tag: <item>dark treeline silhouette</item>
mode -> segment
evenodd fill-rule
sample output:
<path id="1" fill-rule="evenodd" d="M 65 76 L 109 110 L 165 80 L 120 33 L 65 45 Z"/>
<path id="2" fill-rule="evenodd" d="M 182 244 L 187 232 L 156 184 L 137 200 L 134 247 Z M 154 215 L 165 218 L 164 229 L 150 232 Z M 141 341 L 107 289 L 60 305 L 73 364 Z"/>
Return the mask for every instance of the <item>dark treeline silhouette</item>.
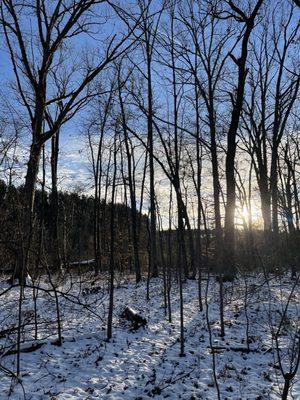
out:
<path id="1" fill-rule="evenodd" d="M 32 258 L 32 265 L 29 272 L 35 275 L 45 273 L 45 264 L 55 273 L 58 269 L 63 268 L 66 274 L 71 269 L 78 272 L 91 270 L 95 269 L 93 239 L 94 207 L 94 198 L 76 193 L 58 192 L 59 215 L 58 220 L 58 230 L 59 244 L 62 264 L 57 266 L 56 246 L 53 240 L 53 206 L 51 202 L 51 194 L 37 189 L 34 210 L 37 229 L 33 237 Z M 0 272 L 16 274 L 20 262 L 19 241 L 22 230 L 21 210 L 24 187 L 7 186 L 4 182 L 0 180 L 0 209 L 1 213 L 0 228 L 0 257 L 1 261 Z M 122 272 L 134 273 L 134 259 L 132 234 L 129 221 L 131 210 L 123 204 L 115 204 L 115 229 L 116 233 L 115 258 L 116 269 Z M 110 220 L 109 220 L 111 205 L 100 202 L 101 224 L 101 248 L 102 272 L 106 272 L 109 266 L 110 244 Z M 146 270 L 148 255 L 147 245 L 148 241 L 147 232 L 147 216 L 137 213 L 141 226 L 139 233 L 140 237 L 139 255 Z M 42 263 L 38 264 L 39 255 L 39 245 L 41 237 L 43 238 Z"/>
<path id="2" fill-rule="evenodd" d="M 111 204 L 100 200 L 99 209 L 101 219 L 100 232 L 100 247 L 101 271 L 97 270 L 95 258 L 93 229 L 95 220 L 94 197 L 72 192 L 58 192 L 58 228 L 59 248 L 61 264 L 57 265 L 57 247 L 53 240 L 53 206 L 50 193 L 37 189 L 34 211 L 37 229 L 33 238 L 32 259 L 32 266 L 29 272 L 35 275 L 45 273 L 45 264 L 54 273 L 61 269 L 66 273 L 71 270 L 80 272 L 93 271 L 97 273 L 105 273 L 109 270 L 110 246 L 110 214 Z M 270 272 L 279 272 L 291 267 L 294 274 L 299 268 L 298 235 L 291 237 L 288 232 L 282 232 L 277 239 L 278 251 L 270 253 L 270 245 L 272 238 L 265 242 L 265 233 L 259 229 L 241 229 L 236 231 L 237 243 L 237 266 L 243 270 L 254 271 L 259 268 L 262 259 Z M 0 228 L 0 252 L 1 260 L 0 271 L 16 275 L 20 261 L 19 240 L 22 230 L 21 210 L 24 187 L 7 186 L 4 181 L 0 181 L 0 209 L 1 213 Z M 134 237 L 130 222 L 132 215 L 131 208 L 118 202 L 115 206 L 115 269 L 124 274 L 130 274 L 135 273 L 135 265 Z M 200 229 L 200 238 L 202 271 L 220 272 L 220 268 L 216 263 L 215 255 L 216 241 L 216 232 L 210 229 L 205 230 Z M 176 246 L 169 247 L 168 242 L 175 243 L 178 238 L 178 232 L 174 230 L 163 229 L 159 235 L 157 264 L 161 275 L 171 255 L 177 260 L 178 255 Z M 150 222 L 147 216 L 139 213 L 136 209 L 136 215 L 139 222 L 139 240 L 138 251 L 142 276 L 146 276 L 148 271 L 149 249 L 149 240 L 147 226 Z M 184 278 L 193 277 L 194 270 L 189 243 L 190 237 L 186 233 L 182 244 L 184 257 L 182 261 Z M 43 237 L 43 262 L 37 265 L 40 254 L 39 244 Z M 192 230 L 192 240 L 196 241 L 199 234 L 198 230 Z M 174 272 L 174 264 L 168 266 Z"/>

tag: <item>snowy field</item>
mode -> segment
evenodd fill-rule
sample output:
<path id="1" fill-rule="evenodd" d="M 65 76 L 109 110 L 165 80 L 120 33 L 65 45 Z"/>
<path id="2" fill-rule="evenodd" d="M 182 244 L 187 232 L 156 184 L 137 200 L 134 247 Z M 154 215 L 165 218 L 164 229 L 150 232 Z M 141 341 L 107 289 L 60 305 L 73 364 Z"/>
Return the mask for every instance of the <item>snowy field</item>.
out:
<path id="1" fill-rule="evenodd" d="M 93 293 L 85 288 L 91 287 L 87 279 L 66 281 L 59 288 L 59 300 L 62 323 L 63 344 L 60 348 L 52 343 L 57 339 L 55 298 L 44 291 L 39 290 L 36 302 L 38 330 L 37 341 L 42 346 L 34 351 L 21 353 L 21 384 L 10 376 L 8 371 L 15 371 L 16 354 L 7 355 L 14 347 L 17 332 L 10 328 L 16 327 L 18 296 L 18 287 L 3 293 L 8 287 L 5 282 L 1 282 L 0 329 L 0 399 L 131 399 L 139 400 L 152 398 L 161 399 L 218 399 L 217 388 L 213 373 L 213 360 L 216 366 L 216 377 L 221 399 L 280 399 L 284 381 L 278 366 L 277 354 L 271 332 L 276 330 L 283 314 L 293 283 L 289 277 L 270 277 L 269 285 L 262 275 L 258 278 L 248 277 L 246 283 L 243 277 L 233 283 L 225 283 L 225 315 L 226 335 L 223 341 L 220 337 L 219 310 L 219 287 L 214 278 L 210 279 L 203 311 L 199 313 L 198 296 L 198 282 L 188 280 L 184 286 L 185 357 L 179 357 L 180 348 L 179 337 L 180 317 L 178 289 L 174 282 L 172 289 L 172 323 L 165 316 L 162 279 L 152 279 L 150 285 L 150 301 L 146 302 L 146 281 L 138 285 L 119 280 L 115 293 L 115 301 L 113 338 L 109 343 L 105 341 L 108 297 L 107 286 L 99 281 L 95 283 Z M 287 366 L 290 358 L 289 348 L 299 319 L 299 286 L 292 293 L 282 326 L 280 342 L 283 365 Z M 31 347 L 34 336 L 34 304 L 32 300 L 32 288 L 27 288 L 24 296 L 23 315 L 22 349 Z M 147 318 L 147 326 L 131 332 L 129 323 L 124 321 L 120 316 L 125 306 L 131 306 Z M 300 371 L 293 381 L 290 399 L 300 399 Z M 207 327 L 207 315 L 211 326 L 211 341 Z M 205 296 L 207 282 L 203 280 L 202 291 Z M 44 281 L 41 286 L 46 289 L 49 285 Z M 248 335 L 250 351 L 246 352 Z"/>

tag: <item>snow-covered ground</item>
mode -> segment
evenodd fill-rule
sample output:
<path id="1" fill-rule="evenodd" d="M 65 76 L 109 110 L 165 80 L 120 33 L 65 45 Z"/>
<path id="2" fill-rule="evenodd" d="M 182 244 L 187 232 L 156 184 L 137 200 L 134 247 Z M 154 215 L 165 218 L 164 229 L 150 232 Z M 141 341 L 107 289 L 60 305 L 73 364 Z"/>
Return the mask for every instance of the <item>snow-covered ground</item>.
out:
<path id="1" fill-rule="evenodd" d="M 2 330 L 16 326 L 17 314 L 18 288 L 14 288 L 0 297 L 0 399 L 134 399 L 218 399 L 213 372 L 213 356 L 210 345 L 205 302 L 203 311 L 199 313 L 198 294 L 198 282 L 188 280 L 184 286 L 185 357 L 179 357 L 180 347 L 179 339 L 180 319 L 178 288 L 174 282 L 172 289 L 172 323 L 168 322 L 164 308 L 162 279 L 152 279 L 150 285 L 150 301 L 146 302 L 146 283 L 135 284 L 123 281 L 115 291 L 115 301 L 113 339 L 109 342 L 105 341 L 108 296 L 107 284 L 95 283 L 93 287 L 101 287 L 101 289 L 83 290 L 90 287 L 88 280 L 79 282 L 73 279 L 66 282 L 59 287 L 59 300 L 63 330 L 63 343 L 61 347 L 52 344 L 56 337 L 56 318 L 55 299 L 45 292 L 39 290 L 37 301 L 38 342 L 45 343 L 37 350 L 21 354 L 21 384 L 17 382 L 2 369 L 15 370 L 16 356 L 3 354 L 11 348 L 16 339 L 16 332 L 7 334 Z M 282 314 L 293 283 L 288 277 L 280 278 L 273 277 L 267 285 L 263 276 L 247 278 L 247 307 L 245 311 L 245 281 L 241 278 L 233 283 L 225 283 L 225 315 L 226 335 L 223 341 L 220 337 L 218 284 L 211 277 L 208 289 L 207 304 L 212 336 L 213 347 L 218 348 L 215 352 L 216 374 L 221 399 L 281 399 L 283 378 L 278 367 L 275 348 L 271 336 L 271 326 L 277 327 Z M 299 286 L 293 293 L 284 323 L 280 343 L 284 360 L 285 348 L 291 341 L 291 335 L 299 318 Z M 22 334 L 22 349 L 31 345 L 34 332 L 34 307 L 32 299 L 32 289 L 26 289 L 22 315 L 26 325 Z M 134 332 L 120 316 L 125 306 L 131 306 L 147 318 L 149 325 Z M 293 381 L 291 398 L 300 399 L 300 371 Z M 241 351 L 246 347 L 247 315 L 251 352 Z M 0 287 L 0 294 L 8 287 L 3 281 Z M 206 292 L 206 280 L 202 284 L 202 293 Z M 47 288 L 47 284 L 43 282 L 42 287 Z"/>

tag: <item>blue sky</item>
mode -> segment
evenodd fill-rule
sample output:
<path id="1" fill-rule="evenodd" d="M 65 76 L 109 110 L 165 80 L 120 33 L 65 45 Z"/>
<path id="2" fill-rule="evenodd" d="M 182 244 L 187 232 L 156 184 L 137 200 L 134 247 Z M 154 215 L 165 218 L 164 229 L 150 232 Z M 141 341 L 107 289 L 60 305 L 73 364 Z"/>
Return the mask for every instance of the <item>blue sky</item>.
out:
<path id="1" fill-rule="evenodd" d="M 59 157 L 61 182 L 65 188 L 71 188 L 75 186 L 75 183 L 89 186 L 88 178 L 90 175 L 88 170 L 89 164 L 86 154 L 82 151 L 85 144 L 81 135 L 83 114 L 85 113 L 81 112 L 62 127 L 60 136 L 61 146 Z M 6 102 L 18 111 L 20 116 L 29 123 L 27 112 L 18 102 L 16 98 L 16 94 L 12 89 L 11 85 L 15 83 L 15 76 L 13 71 L 9 53 L 4 40 L 3 35 L 0 50 L 0 92 L 2 96 L 2 101 L 0 104 L 4 118 L 10 119 L 10 116 L 5 105 Z M 82 34 L 68 41 L 72 47 L 69 56 L 71 62 L 79 62 L 84 53 L 102 44 L 96 40 L 111 35 L 115 28 L 114 24 L 106 24 L 101 27 L 103 36 L 95 35 L 92 39 L 89 35 Z M 30 132 L 27 131 L 22 137 L 19 153 L 20 162 L 24 167 L 27 160 L 26 148 L 30 145 Z M 21 20 L 23 32 L 27 33 L 31 40 L 30 29 L 32 26 L 28 20 L 22 16 Z M 49 151 L 49 142 L 46 147 Z"/>
<path id="2" fill-rule="evenodd" d="M 59 157 L 59 179 L 63 187 L 72 189 L 78 185 L 85 187 L 87 192 L 91 191 L 92 181 L 91 183 L 90 163 L 84 148 L 86 144 L 82 135 L 82 122 L 85 116 L 84 112 L 81 112 L 76 116 L 62 128 L 61 135 L 61 147 Z M 13 98 L 9 84 L 14 78 L 9 58 L 3 43 L 0 47 L 0 73 L 1 91 L 4 98 L 16 104 Z M 69 64 L 70 67 L 72 61 L 80 59 L 83 54 L 86 47 L 92 48 L 98 45 L 98 50 L 104 50 L 100 48 L 99 42 L 95 41 L 95 37 L 92 38 L 86 35 L 77 40 L 72 43 L 73 47 L 70 57 L 74 57 Z M 159 75 L 154 75 L 157 82 L 155 89 L 155 95 L 157 103 L 161 103 L 163 107 L 170 106 L 168 97 L 170 92 L 170 87 L 168 88 L 165 80 L 161 75 L 165 76 L 171 72 L 164 71 Z M 160 176 L 157 175 L 158 179 L 157 191 L 163 196 L 167 193 L 166 189 L 169 185 L 160 171 Z M 104 37 L 120 27 L 110 24 L 106 24 L 103 33 Z M 28 136 L 23 138 L 22 155 L 23 165 L 27 160 L 27 156 L 24 149 L 29 141 Z M 259 29 L 252 35 L 251 40 L 255 40 L 255 35 L 260 33 Z M 228 106 L 228 102 L 223 104 L 221 103 L 219 107 L 224 108 Z M 164 109 L 160 109 L 163 116 L 168 112 Z M 209 186 L 208 193 L 211 188 L 211 182 L 205 182 Z M 143 126 L 139 125 L 138 129 L 143 130 Z M 297 19 L 298 12 L 293 16 Z M 236 83 L 234 79 L 230 84 Z"/>

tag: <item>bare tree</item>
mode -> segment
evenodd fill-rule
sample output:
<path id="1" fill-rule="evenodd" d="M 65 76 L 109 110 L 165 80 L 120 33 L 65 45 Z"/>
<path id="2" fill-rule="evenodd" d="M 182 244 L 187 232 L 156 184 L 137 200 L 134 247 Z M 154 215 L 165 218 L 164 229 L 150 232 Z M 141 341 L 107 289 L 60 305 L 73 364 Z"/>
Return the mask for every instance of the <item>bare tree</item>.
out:
<path id="1" fill-rule="evenodd" d="M 128 74 L 124 79 L 124 82 L 121 76 L 121 63 L 118 69 L 118 85 L 119 101 L 121 113 L 121 122 L 124 138 L 127 161 L 128 182 L 130 195 L 131 221 L 132 232 L 132 236 L 134 255 L 134 261 L 136 281 L 138 283 L 141 279 L 141 272 L 139 252 L 138 220 L 137 213 L 137 205 L 136 196 L 135 181 L 134 170 L 135 168 L 134 163 L 134 159 L 133 148 L 128 134 L 127 123 L 127 118 L 122 95 L 122 88 L 124 84 L 128 78 Z"/>
<path id="2" fill-rule="evenodd" d="M 154 102 L 153 97 L 152 68 L 154 47 L 155 47 L 157 39 L 157 33 L 160 22 L 160 20 L 164 6 L 155 15 L 151 16 L 150 7 L 152 3 L 152 0 L 139 0 L 138 2 L 141 12 L 144 10 L 145 15 L 141 27 L 142 32 L 141 41 L 142 47 L 145 55 L 146 71 L 145 76 L 147 83 L 147 110 L 146 114 L 147 122 L 147 135 L 149 159 L 150 210 L 150 269 L 153 277 L 158 277 L 157 244 L 157 237 L 156 232 L 157 226 L 155 204 L 155 182 L 154 159 L 153 154 L 154 150 L 153 119 L 153 112 Z"/>
<path id="3" fill-rule="evenodd" d="M 246 77 L 248 71 L 246 66 L 248 55 L 248 45 L 251 34 L 255 26 L 255 21 L 264 0 L 258 0 L 248 16 L 242 9 L 235 5 L 233 1 L 229 1 L 230 10 L 228 15 L 234 18 L 237 22 L 243 24 L 243 28 L 241 39 L 241 48 L 239 57 L 235 57 L 232 53 L 230 55 L 238 70 L 238 75 L 237 79 L 236 92 L 232 99 L 232 108 L 229 128 L 227 134 L 226 172 L 226 198 L 225 221 L 225 229 L 224 264 L 225 269 L 230 273 L 234 273 L 235 235 L 235 219 L 236 197 L 235 172 L 236 140 L 242 108 L 243 106 Z"/>
<path id="4" fill-rule="evenodd" d="M 25 185 L 26 225 L 26 243 L 24 269 L 19 272 L 19 278 L 23 280 L 28 261 L 30 244 L 33 231 L 33 221 L 32 217 L 34 202 L 35 188 L 39 167 L 42 145 L 57 133 L 62 125 L 72 118 L 77 111 L 82 107 L 90 95 L 89 86 L 93 79 L 111 64 L 118 56 L 126 51 L 133 45 L 134 41 L 128 41 L 141 19 L 135 20 L 131 23 L 127 15 L 118 8 L 114 8 L 118 15 L 125 23 L 126 32 L 117 39 L 115 34 L 109 39 L 106 49 L 94 66 L 90 62 L 82 77 L 77 71 L 75 65 L 66 72 L 68 67 L 64 60 L 64 48 L 71 39 L 83 34 L 96 22 L 92 15 L 98 12 L 98 7 L 103 7 L 106 2 L 91 0 L 87 1 L 83 0 L 63 2 L 59 0 L 53 8 L 46 0 L 39 1 L 35 4 L 25 0 L 20 3 L 16 3 L 11 0 L 1 1 L 1 22 L 15 77 L 17 91 L 28 115 L 31 127 L 31 142 L 29 160 L 27 166 Z M 30 20 L 34 40 L 27 39 L 25 18 Z M 56 69 L 59 64 L 61 75 L 67 74 L 68 79 L 63 81 L 68 84 L 58 85 L 59 73 Z M 47 124 L 47 115 L 53 116 L 51 125 Z M 74 84 L 70 76 L 77 77 L 78 84 Z"/>
<path id="5" fill-rule="evenodd" d="M 114 295 L 115 257 L 115 239 L 116 235 L 115 228 L 115 204 L 116 186 L 117 164 L 117 153 L 118 149 L 117 144 L 117 130 L 114 137 L 112 153 L 113 151 L 113 174 L 111 186 L 111 193 L 110 216 L 110 249 L 109 272 L 109 307 L 108 311 L 107 334 L 107 340 L 109 341 L 112 337 L 113 312 L 114 302 Z"/>
<path id="6" fill-rule="evenodd" d="M 96 90 L 95 96 L 90 104 L 90 110 L 87 125 L 87 134 L 89 150 L 91 159 L 94 183 L 94 208 L 93 235 L 94 245 L 95 267 L 95 275 L 98 275 L 102 268 L 101 226 L 104 222 L 101 211 L 102 192 L 104 169 L 105 139 L 110 129 L 113 122 L 111 120 L 114 103 L 114 96 L 116 89 L 116 79 L 115 81 L 114 73 L 107 81 L 95 82 Z"/>

